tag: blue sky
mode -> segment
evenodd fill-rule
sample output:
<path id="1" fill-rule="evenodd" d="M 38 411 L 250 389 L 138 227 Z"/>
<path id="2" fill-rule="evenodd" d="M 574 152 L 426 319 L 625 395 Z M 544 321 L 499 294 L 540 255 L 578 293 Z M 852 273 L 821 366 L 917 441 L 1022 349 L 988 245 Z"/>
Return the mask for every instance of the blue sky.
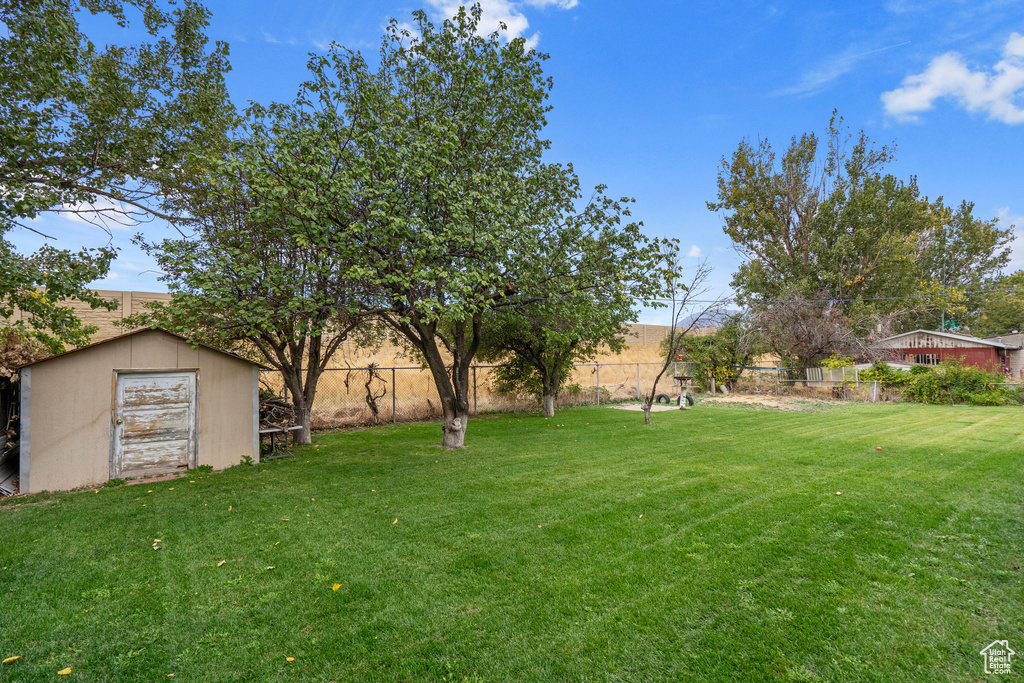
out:
<path id="1" fill-rule="evenodd" d="M 1024 1 L 891 0 L 876 2 L 613 2 L 606 0 L 485 0 L 485 22 L 502 21 L 549 56 L 544 69 L 555 81 L 546 136 L 551 140 L 550 161 L 572 162 L 585 187 L 605 182 L 612 194 L 635 197 L 634 217 L 643 221 L 648 234 L 680 238 L 687 254 L 707 256 L 715 270 L 711 282 L 714 293 L 725 292 L 738 262 L 717 216 L 706 209 L 705 202 L 714 198 L 717 164 L 745 137 L 769 139 L 778 150 L 803 131 L 822 132 L 835 108 L 855 131 L 862 128 L 878 143 L 896 142 L 898 161 L 889 168 L 901 178 L 916 175 L 923 192 L 954 205 L 965 199 L 975 202 L 977 215 L 1024 226 Z M 373 56 L 389 16 L 408 22 L 416 6 L 395 2 L 210 2 L 213 15 L 209 36 L 230 43 L 233 69 L 227 77 L 230 93 L 240 108 L 250 101 L 291 100 L 303 78 L 309 52 L 324 51 L 331 40 Z M 129 242 L 134 230 L 114 230 L 113 243 L 122 250 L 108 278 L 94 284 L 109 289 L 162 290 L 150 261 Z M 89 225 L 50 215 L 39 222 L 66 247 L 101 246 L 109 238 Z M 83 25 L 95 41 L 127 42 L 134 34 L 88 17 Z M 458 7 L 455 0 L 421 0 L 430 17 L 440 20 Z M 1018 230 L 1012 266 L 1024 268 L 1024 231 Z M 38 238 L 23 232 L 10 235 L 24 249 L 35 247 Z M 151 238 L 166 234 L 166 226 L 151 224 L 143 228 Z M 649 323 L 662 316 L 646 314 Z"/>

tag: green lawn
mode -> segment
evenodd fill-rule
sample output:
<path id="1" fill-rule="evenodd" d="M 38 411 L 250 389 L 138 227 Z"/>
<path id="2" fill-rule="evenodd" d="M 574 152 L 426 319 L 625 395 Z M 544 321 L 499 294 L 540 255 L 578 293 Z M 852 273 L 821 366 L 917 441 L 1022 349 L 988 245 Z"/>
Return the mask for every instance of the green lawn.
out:
<path id="1" fill-rule="evenodd" d="M 0 659 L 20 654 L 21 660 L 0 667 L 0 680 L 54 680 L 65 666 L 73 669 L 63 680 L 183 680 L 521 681 L 816 681 L 985 681 L 979 651 L 997 637 L 1024 654 L 1024 411 L 1018 409 L 856 404 L 797 414 L 700 405 L 692 411 L 657 413 L 645 428 L 640 414 L 602 408 L 571 409 L 550 420 L 531 415 L 472 420 L 464 451 L 441 452 L 438 424 L 416 424 L 326 435 L 291 459 L 178 481 L 42 496 L 0 506 Z M 1010 679 L 1024 675 L 1022 655 Z"/>

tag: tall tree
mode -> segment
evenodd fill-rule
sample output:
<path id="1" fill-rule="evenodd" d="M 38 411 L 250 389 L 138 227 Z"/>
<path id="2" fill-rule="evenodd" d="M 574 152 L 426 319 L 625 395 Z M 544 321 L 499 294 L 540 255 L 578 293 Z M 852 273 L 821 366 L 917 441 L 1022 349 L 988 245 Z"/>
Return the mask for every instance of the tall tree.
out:
<path id="1" fill-rule="evenodd" d="M 18 324 L 58 351 L 64 343 L 85 344 L 92 329 L 82 325 L 62 301 L 71 296 L 95 306 L 114 307 L 84 288 L 87 282 L 104 275 L 115 252 L 110 248 L 73 252 L 46 246 L 34 254 L 20 254 L 4 236 L 13 229 L 40 230 L 32 220 L 45 212 L 74 213 L 103 227 L 111 222 L 132 224 L 155 216 L 174 218 L 162 208 L 162 199 L 189 170 L 189 152 L 208 149 L 221 138 L 231 116 L 222 74 L 228 70 L 227 46 L 219 43 L 207 51 L 208 10 L 190 0 L 168 10 L 149 0 L 132 0 L 127 14 L 118 0 L 0 0 L 0 21 L 5 29 L 0 41 L 0 274 L 0 316 L 8 317 L 16 307 L 32 315 Z M 99 48 L 80 31 L 76 14 L 79 10 L 111 16 L 121 27 L 127 27 L 133 13 L 154 42 Z"/>
<path id="2" fill-rule="evenodd" d="M 470 366 L 481 344 L 486 313 L 519 306 L 541 297 L 588 297 L 604 285 L 571 277 L 578 266 L 592 256 L 566 260 L 560 269 L 549 266 L 570 248 L 564 239 L 568 217 L 578 216 L 575 205 L 581 198 L 573 168 L 541 161 L 548 142 L 541 138 L 551 81 L 541 71 L 542 55 L 526 49 L 522 39 L 503 42 L 497 33 L 483 37 L 476 32 L 481 13 L 478 5 L 435 28 L 422 12 L 415 12 L 417 39 L 392 22 L 382 43 L 379 66 L 373 71 L 361 56 L 339 47 L 310 61 L 311 76 L 294 104 L 253 112 L 253 138 L 271 140 L 279 130 L 290 129 L 286 145 L 266 145 L 279 169 L 260 192 L 283 198 L 267 214 L 267 221 L 282 221 L 311 245 L 351 265 L 343 275 L 358 294 L 361 308 L 398 334 L 421 356 L 432 374 L 443 410 L 443 446 L 462 447 L 468 419 Z M 620 227 L 633 238 L 636 260 L 648 258 L 647 245 L 635 224 Z M 578 240 L 571 248 L 586 254 L 602 248 L 602 240 Z M 593 209 L 614 214 L 602 195 L 590 203 Z M 608 221 L 609 229 L 619 229 L 617 216 Z"/>
<path id="3" fill-rule="evenodd" d="M 852 136 L 839 118 L 833 116 L 823 140 L 811 132 L 794 139 L 778 159 L 769 142 L 742 141 L 730 158 L 724 159 L 718 176 L 717 201 L 707 203 L 710 210 L 723 212 L 724 230 L 745 260 L 731 282 L 743 304 L 757 306 L 795 294 L 801 298 L 825 298 L 837 305 L 842 315 L 857 321 L 880 315 L 897 317 L 930 308 L 929 298 L 900 298 L 925 293 L 941 298 L 962 290 L 968 270 L 980 277 L 992 275 L 1005 263 L 1005 248 L 1011 236 L 1008 230 L 999 230 L 992 222 L 975 219 L 967 202 L 954 211 L 921 195 L 914 178 L 904 181 L 884 172 L 895 151 L 889 146 L 875 147 L 863 132 Z"/>

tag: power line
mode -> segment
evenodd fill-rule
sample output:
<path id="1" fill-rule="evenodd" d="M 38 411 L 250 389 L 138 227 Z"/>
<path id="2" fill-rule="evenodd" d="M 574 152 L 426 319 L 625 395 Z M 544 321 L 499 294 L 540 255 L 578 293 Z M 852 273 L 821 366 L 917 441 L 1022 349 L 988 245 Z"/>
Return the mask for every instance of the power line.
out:
<path id="1" fill-rule="evenodd" d="M 1024 286 L 1014 286 L 1016 287 L 968 291 L 964 292 L 936 293 L 916 295 L 910 295 L 895 297 L 881 297 L 846 299 L 802 299 L 780 300 L 757 300 L 758 304 L 771 303 L 830 303 L 840 301 L 847 303 L 877 301 L 889 301 L 928 298 L 944 296 L 964 296 L 974 294 L 1001 292 L 1011 292 L 1019 290 L 1024 290 Z M 714 300 L 706 300 L 692 299 L 685 302 L 687 303 L 702 304 L 720 303 L 734 303 L 738 300 L 734 297 Z M 673 299 L 657 297 L 649 300 L 671 303 Z"/>

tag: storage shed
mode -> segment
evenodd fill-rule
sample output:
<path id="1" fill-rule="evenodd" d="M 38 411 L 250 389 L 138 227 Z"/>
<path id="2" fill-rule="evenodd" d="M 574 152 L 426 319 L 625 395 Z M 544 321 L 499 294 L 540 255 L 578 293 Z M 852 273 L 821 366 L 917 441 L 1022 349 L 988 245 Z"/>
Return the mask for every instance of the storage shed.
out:
<path id="1" fill-rule="evenodd" d="M 67 489 L 106 482 L 111 479 L 166 474 L 209 464 L 218 470 L 237 464 L 246 456 L 259 460 L 258 410 L 259 366 L 244 358 L 200 344 L 160 328 L 147 328 L 29 364 L 21 369 L 20 493 Z"/>

